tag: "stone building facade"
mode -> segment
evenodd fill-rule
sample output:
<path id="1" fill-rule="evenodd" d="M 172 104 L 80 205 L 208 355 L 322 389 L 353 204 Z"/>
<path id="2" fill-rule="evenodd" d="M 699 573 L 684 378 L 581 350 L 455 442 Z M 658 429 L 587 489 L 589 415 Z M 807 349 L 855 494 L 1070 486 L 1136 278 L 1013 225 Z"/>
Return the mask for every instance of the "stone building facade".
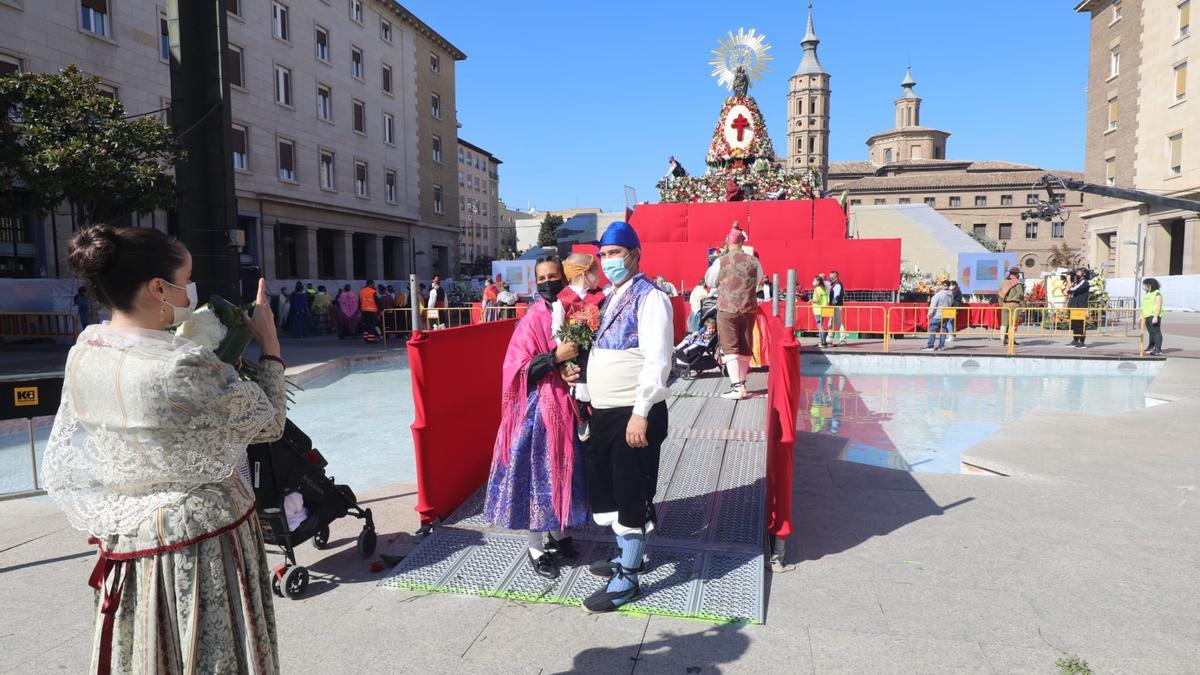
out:
<path id="1" fill-rule="evenodd" d="M 895 101 L 895 128 L 871 136 L 867 141 L 868 161 L 831 162 L 829 166 L 828 193 L 834 196 L 847 193 L 850 214 L 857 205 L 927 204 L 964 231 L 996 242 L 1002 250 L 1016 252 L 1021 265 L 1031 274 L 1050 267 L 1051 250 L 1064 244 L 1075 252 L 1081 249 L 1083 228 L 1079 217 L 1053 222 L 1022 220 L 1021 214 L 1047 196 L 1044 190 L 1036 190 L 1031 186 L 1048 171 L 1035 166 L 1001 161 L 946 160 L 948 132 L 921 125 L 921 99 L 915 94 L 915 82 L 910 69 L 901 84 L 902 96 Z M 1083 204 L 1078 193 L 1065 194 L 1064 207 L 1077 209 Z M 1064 177 L 1081 178 L 1078 172 L 1053 170 L 1048 172 Z"/>
<path id="2" fill-rule="evenodd" d="M 454 63 L 466 56 L 400 5 L 386 0 L 226 0 L 229 49 L 225 65 L 230 78 L 235 178 L 239 223 L 246 235 L 242 264 L 260 267 L 264 276 L 281 279 L 404 278 L 415 265 L 420 276 L 452 272 L 457 214 L 448 206 L 458 199 L 452 162 L 436 162 L 436 135 L 447 148 L 457 146 L 454 104 Z M 102 79 L 132 115 L 170 106 L 169 57 L 165 3 L 147 0 L 0 0 L 0 63 L 28 71 L 54 72 L 72 63 Z M 66 275 L 64 259 L 71 228 L 58 219 L 57 266 L 47 223 L 33 225 L 43 242 L 40 276 Z M 130 223 L 172 230 L 170 214 L 151 214 Z M 441 118 L 434 117 L 428 91 L 442 95 Z M 430 66 L 435 56 L 440 59 L 440 72 Z"/>
<path id="3" fill-rule="evenodd" d="M 460 236 L 460 259 L 464 265 L 478 261 L 482 263 L 499 258 L 502 250 L 501 241 L 499 186 L 499 165 L 503 162 L 486 150 L 460 138 L 458 142 L 458 173 Z"/>
<path id="4" fill-rule="evenodd" d="M 1090 39 L 1085 171 L 1086 181 L 1194 200 L 1200 198 L 1200 115 L 1193 100 L 1200 85 L 1195 84 L 1200 63 L 1200 43 L 1191 38 L 1190 19 L 1193 2 L 1186 0 L 1082 0 L 1075 10 L 1090 17 Z M 1093 265 L 1109 267 L 1111 276 L 1124 277 L 1200 274 L 1200 214 L 1120 200 L 1089 196 L 1082 218 L 1087 228 L 1087 253 Z"/>

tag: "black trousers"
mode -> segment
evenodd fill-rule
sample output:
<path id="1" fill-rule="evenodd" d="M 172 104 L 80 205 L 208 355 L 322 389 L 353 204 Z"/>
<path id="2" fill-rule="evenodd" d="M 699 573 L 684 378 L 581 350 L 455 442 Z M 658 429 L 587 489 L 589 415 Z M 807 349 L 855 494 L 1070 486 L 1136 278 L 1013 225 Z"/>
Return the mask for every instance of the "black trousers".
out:
<path id="1" fill-rule="evenodd" d="M 1161 323 L 1162 319 L 1161 316 L 1156 324 L 1153 320 L 1153 317 L 1145 317 L 1143 319 L 1148 335 L 1148 340 L 1147 351 L 1156 350 L 1161 350 L 1162 346 L 1162 338 Z"/>
<path id="2" fill-rule="evenodd" d="M 1071 329 L 1073 333 L 1074 340 L 1081 344 L 1085 342 L 1085 320 L 1073 320 L 1070 321 Z"/>
<path id="3" fill-rule="evenodd" d="M 630 528 L 639 528 L 657 520 L 653 502 L 657 486 L 661 446 L 668 433 L 668 414 L 666 402 L 660 402 L 651 407 L 647 417 L 647 448 L 632 448 L 626 442 L 626 426 L 632 414 L 632 407 L 595 409 L 589 423 L 591 436 L 587 446 L 586 459 L 588 493 L 592 512 L 597 513 L 617 512 L 619 525 Z"/>

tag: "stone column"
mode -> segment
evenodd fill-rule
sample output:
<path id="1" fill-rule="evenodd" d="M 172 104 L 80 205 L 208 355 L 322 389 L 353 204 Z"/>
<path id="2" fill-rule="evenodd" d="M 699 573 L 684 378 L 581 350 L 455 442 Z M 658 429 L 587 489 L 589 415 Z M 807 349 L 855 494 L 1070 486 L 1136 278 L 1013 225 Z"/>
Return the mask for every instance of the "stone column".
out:
<path id="1" fill-rule="evenodd" d="M 1184 219 L 1182 236 L 1184 237 L 1182 274 L 1200 274 L 1200 216 L 1194 216 Z"/>
<path id="2" fill-rule="evenodd" d="M 383 271 L 383 257 L 381 237 L 375 234 L 365 234 L 367 274 L 369 278 L 380 279 Z"/>
<path id="3" fill-rule="evenodd" d="M 353 279 L 353 258 L 352 233 L 342 230 L 336 230 L 333 238 L 334 256 L 334 276 L 339 279 Z"/>
<path id="4" fill-rule="evenodd" d="M 299 277 L 303 279 L 316 279 L 318 275 L 316 228 L 305 226 L 297 226 L 297 266 Z"/>

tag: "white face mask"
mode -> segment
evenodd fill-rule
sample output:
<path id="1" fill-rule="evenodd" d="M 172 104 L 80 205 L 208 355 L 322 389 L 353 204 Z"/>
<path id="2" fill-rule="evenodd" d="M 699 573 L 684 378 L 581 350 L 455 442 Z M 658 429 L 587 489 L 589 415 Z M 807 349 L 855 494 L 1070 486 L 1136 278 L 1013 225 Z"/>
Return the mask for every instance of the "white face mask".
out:
<path id="1" fill-rule="evenodd" d="M 163 301 L 166 305 L 171 306 L 173 310 L 173 321 L 168 327 L 178 326 L 191 316 L 198 304 L 198 294 L 195 282 L 191 282 L 185 287 L 181 287 L 170 282 L 167 282 L 164 278 L 164 283 L 174 288 L 181 288 L 185 290 L 189 304 L 184 307 L 175 306 L 164 298 Z"/>

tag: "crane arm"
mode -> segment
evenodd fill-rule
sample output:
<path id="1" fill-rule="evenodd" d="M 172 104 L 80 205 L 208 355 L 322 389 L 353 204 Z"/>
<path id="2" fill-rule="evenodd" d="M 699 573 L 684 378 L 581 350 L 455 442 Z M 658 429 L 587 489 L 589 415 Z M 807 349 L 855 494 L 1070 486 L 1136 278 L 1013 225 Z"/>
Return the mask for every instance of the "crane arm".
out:
<path id="1" fill-rule="evenodd" d="M 1095 184 L 1068 178 L 1061 178 L 1047 173 L 1037 182 L 1048 190 L 1052 203 L 1056 201 L 1053 189 L 1056 185 L 1064 189 L 1148 204 L 1154 206 L 1200 212 L 1200 201 L 1164 196 L 1137 190 Z"/>

